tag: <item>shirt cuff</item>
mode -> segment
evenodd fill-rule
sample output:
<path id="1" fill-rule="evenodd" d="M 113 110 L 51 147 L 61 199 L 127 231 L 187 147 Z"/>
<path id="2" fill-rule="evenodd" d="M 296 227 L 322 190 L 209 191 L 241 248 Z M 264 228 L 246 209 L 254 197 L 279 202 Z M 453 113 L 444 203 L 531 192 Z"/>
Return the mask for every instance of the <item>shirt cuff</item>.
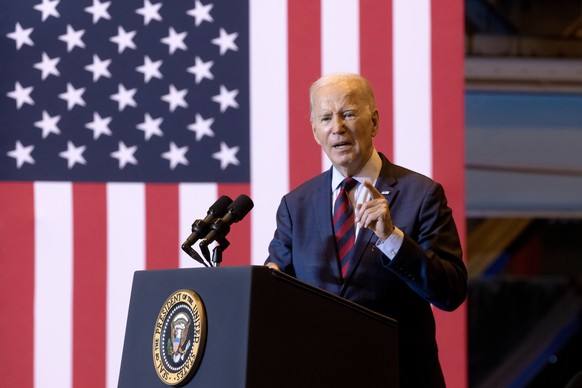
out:
<path id="1" fill-rule="evenodd" d="M 383 254 L 391 260 L 395 257 L 399 250 L 402 245 L 404 237 L 404 233 L 399 229 L 395 226 L 393 233 L 385 240 L 378 239 L 376 246 Z"/>

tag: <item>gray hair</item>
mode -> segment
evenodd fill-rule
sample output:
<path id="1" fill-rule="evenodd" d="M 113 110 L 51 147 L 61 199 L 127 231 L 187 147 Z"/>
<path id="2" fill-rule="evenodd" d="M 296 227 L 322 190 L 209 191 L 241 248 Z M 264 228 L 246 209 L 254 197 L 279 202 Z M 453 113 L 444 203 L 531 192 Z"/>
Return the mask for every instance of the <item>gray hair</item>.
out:
<path id="1" fill-rule="evenodd" d="M 357 86 L 356 87 L 355 92 L 359 93 L 367 102 L 371 113 L 376 110 L 376 105 L 373 91 L 367 79 L 360 75 L 355 73 L 334 73 L 321 77 L 312 84 L 309 90 L 310 114 L 310 120 L 313 121 L 313 112 L 314 104 L 313 97 L 316 90 L 321 87 L 335 83 L 345 83 L 355 81 Z"/>

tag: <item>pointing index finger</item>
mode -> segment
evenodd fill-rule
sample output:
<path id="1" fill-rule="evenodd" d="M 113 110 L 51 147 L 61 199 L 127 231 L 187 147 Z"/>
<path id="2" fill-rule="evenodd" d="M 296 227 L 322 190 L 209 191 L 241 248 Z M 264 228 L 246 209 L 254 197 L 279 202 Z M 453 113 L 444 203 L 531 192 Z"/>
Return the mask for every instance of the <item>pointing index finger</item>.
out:
<path id="1" fill-rule="evenodd" d="M 365 179 L 363 183 L 366 188 L 370 194 L 371 198 L 374 199 L 379 198 L 383 198 L 383 196 L 374 186 L 370 181 L 366 180 Z"/>

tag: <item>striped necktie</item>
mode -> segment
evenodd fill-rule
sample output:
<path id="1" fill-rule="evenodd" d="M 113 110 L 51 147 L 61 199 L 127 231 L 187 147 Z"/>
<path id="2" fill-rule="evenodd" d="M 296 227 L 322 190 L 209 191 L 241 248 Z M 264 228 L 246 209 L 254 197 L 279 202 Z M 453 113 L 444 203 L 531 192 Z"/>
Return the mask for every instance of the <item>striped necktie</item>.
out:
<path id="1" fill-rule="evenodd" d="M 334 230 L 337 248 L 339 262 L 343 277 L 345 277 L 349 264 L 349 253 L 354 244 L 355 239 L 354 216 L 353 208 L 348 195 L 349 191 L 357 185 L 358 181 L 350 177 L 344 179 L 340 185 L 340 190 L 335 202 L 334 209 Z"/>

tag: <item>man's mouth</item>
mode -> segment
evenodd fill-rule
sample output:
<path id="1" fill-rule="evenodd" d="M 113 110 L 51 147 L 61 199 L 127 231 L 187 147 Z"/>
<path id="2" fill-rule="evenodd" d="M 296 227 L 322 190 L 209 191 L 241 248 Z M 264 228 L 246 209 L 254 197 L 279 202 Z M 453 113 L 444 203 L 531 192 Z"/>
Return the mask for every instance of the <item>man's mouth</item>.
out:
<path id="1" fill-rule="evenodd" d="M 333 148 L 338 149 L 339 149 L 345 148 L 351 146 L 351 143 L 349 142 L 339 142 L 335 144 L 334 143 Z"/>

